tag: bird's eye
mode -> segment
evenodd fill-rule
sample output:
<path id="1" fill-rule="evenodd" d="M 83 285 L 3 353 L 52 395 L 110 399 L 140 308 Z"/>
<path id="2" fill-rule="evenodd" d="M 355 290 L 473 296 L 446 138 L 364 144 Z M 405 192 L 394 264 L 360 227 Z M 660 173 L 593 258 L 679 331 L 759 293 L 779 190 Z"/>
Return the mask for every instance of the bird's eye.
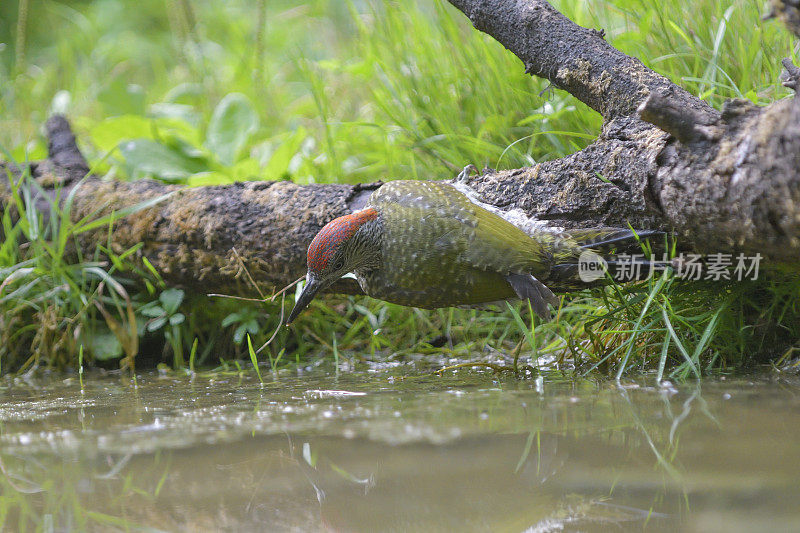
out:
<path id="1" fill-rule="evenodd" d="M 344 261 L 340 260 L 341 261 L 337 261 L 334 265 L 334 270 L 337 271 L 343 268 L 344 268 Z"/>

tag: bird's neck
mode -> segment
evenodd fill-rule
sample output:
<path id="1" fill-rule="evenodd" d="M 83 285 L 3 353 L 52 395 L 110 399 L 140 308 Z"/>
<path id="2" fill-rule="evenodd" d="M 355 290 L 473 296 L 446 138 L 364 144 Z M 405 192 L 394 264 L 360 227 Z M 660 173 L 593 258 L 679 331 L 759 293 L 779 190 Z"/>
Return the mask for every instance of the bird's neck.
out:
<path id="1" fill-rule="evenodd" d="M 363 222 L 354 235 L 348 242 L 348 255 L 351 259 L 353 272 L 361 272 L 370 270 L 381 267 L 381 249 L 382 243 L 381 238 L 382 220 L 380 216 L 375 216 L 367 219 Z"/>

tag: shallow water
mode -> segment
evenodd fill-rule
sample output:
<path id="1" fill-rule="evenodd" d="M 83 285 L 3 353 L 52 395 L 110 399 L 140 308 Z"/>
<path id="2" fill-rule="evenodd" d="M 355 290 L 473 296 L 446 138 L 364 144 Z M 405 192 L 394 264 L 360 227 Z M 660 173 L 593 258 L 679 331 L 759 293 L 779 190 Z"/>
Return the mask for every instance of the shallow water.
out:
<path id="1" fill-rule="evenodd" d="M 800 530 L 800 380 L 789 377 L 730 378 L 677 386 L 654 387 L 651 380 L 623 382 L 568 381 L 557 373 L 522 381 L 470 370 L 437 376 L 408 368 L 340 374 L 320 372 L 258 380 L 237 377 L 189 378 L 142 375 L 137 379 L 86 377 L 83 387 L 74 379 L 27 383 L 20 381 L 0 383 L 0 530 L 152 530 L 304 531 L 545 531 L 670 530 L 707 531 Z"/>

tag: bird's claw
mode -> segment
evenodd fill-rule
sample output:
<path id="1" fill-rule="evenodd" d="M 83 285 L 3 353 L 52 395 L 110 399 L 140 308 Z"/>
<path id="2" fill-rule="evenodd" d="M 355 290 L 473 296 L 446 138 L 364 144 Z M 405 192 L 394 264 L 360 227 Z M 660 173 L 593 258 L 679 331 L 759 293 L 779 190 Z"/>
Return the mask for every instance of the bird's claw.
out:
<path id="1" fill-rule="evenodd" d="M 468 164 L 470 165 L 465 166 L 461 172 L 460 172 L 456 178 L 456 182 L 464 182 L 468 181 L 470 175 L 473 171 L 477 173 L 478 171 L 477 167 L 472 164 Z"/>
<path id="2" fill-rule="evenodd" d="M 800 69 L 792 63 L 791 59 L 785 58 L 781 61 L 784 68 L 781 74 L 780 80 L 782 85 L 797 92 L 800 90 Z"/>

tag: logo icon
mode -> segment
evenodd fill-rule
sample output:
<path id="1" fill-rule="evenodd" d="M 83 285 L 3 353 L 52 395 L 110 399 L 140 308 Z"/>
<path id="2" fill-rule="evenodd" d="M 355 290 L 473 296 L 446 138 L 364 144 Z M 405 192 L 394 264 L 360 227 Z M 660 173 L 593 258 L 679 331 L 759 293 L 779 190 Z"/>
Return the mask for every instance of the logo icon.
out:
<path id="1" fill-rule="evenodd" d="M 579 255 L 578 266 L 578 274 L 581 281 L 589 283 L 604 277 L 608 267 L 606 261 L 598 254 L 592 251 L 586 250 Z"/>

